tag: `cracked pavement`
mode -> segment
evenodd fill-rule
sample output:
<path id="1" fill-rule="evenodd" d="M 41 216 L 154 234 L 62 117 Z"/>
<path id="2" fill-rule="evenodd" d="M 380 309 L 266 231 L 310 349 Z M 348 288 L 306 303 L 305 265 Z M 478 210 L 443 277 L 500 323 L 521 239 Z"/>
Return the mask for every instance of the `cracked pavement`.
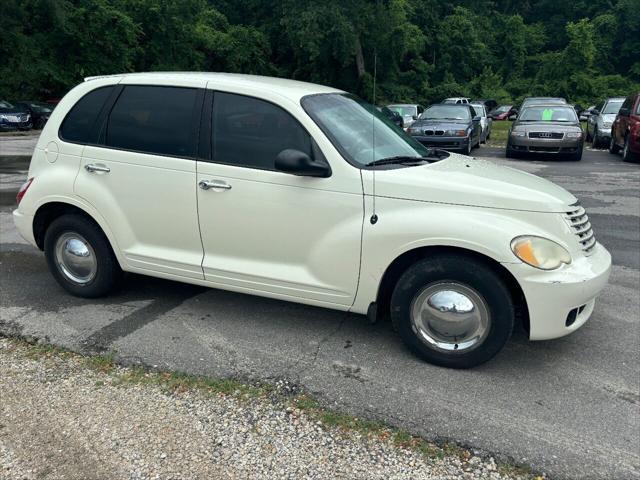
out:
<path id="1" fill-rule="evenodd" d="M 232 377 L 270 382 L 285 378 L 312 393 L 326 405 L 363 417 L 390 423 L 430 439 L 448 439 L 529 465 L 556 478 L 640 478 L 640 206 L 640 165 L 623 164 L 620 158 L 601 151 L 586 150 L 582 162 L 538 161 L 507 161 L 502 158 L 504 150 L 486 147 L 473 151 L 476 156 L 498 157 L 495 161 L 549 178 L 574 192 L 588 211 L 598 240 L 612 252 L 614 264 L 611 280 L 596 305 L 594 316 L 582 329 L 565 338 L 544 342 L 528 342 L 521 331 L 516 333 L 503 352 L 487 364 L 469 371 L 447 370 L 424 363 L 410 354 L 388 323 L 369 324 L 366 317 L 128 274 L 119 292 L 109 298 L 90 301 L 67 296 L 48 273 L 43 255 L 18 237 L 10 217 L 11 206 L 5 200 L 0 207 L 0 333 L 32 337 L 86 353 L 115 351 L 123 363 L 146 365 L 217 377 Z M 19 163 L 0 171 L 3 177 L 24 175 Z"/>

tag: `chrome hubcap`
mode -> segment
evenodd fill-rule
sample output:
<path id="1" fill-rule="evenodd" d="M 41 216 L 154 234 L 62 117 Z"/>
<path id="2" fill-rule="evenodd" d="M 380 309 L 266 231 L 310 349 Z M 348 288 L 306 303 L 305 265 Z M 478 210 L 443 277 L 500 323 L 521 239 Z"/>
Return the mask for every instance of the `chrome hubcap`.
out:
<path id="1" fill-rule="evenodd" d="M 95 253 L 93 249 L 86 239 L 79 234 L 74 232 L 66 232 L 60 236 L 57 240 L 55 248 L 55 257 L 58 268 L 63 275 L 69 280 L 74 283 L 82 285 L 89 283 L 95 277 L 97 270 L 97 262 Z"/>
<path id="2" fill-rule="evenodd" d="M 437 350 L 449 353 L 456 352 L 468 352 L 482 344 L 488 335 L 491 321 L 487 304 L 481 296 L 473 289 L 463 284 L 455 282 L 439 282 L 425 287 L 415 296 L 411 306 L 411 320 L 413 330 L 426 345 Z"/>

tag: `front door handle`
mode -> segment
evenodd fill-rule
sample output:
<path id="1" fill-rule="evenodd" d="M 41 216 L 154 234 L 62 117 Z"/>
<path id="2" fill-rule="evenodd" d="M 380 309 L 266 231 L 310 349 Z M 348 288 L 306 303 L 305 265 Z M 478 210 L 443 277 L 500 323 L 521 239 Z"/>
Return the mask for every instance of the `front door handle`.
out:
<path id="1" fill-rule="evenodd" d="M 198 184 L 201 189 L 206 190 L 212 189 L 216 189 L 231 190 L 232 186 L 223 181 L 217 180 L 201 180 Z"/>
<path id="2" fill-rule="evenodd" d="M 88 164 L 84 167 L 89 173 L 98 172 L 108 173 L 110 172 L 110 168 L 106 166 L 97 164 Z"/>

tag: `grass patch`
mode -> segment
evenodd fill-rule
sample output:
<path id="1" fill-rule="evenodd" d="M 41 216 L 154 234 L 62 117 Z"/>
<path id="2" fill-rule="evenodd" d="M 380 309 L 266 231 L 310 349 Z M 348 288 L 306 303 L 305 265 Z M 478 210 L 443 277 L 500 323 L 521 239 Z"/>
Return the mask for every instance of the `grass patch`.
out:
<path id="1" fill-rule="evenodd" d="M 505 147 L 507 142 L 508 137 L 508 133 L 510 129 L 513 122 L 508 120 L 500 121 L 495 121 L 495 119 L 492 123 L 490 138 L 485 145 L 495 147 Z"/>
<path id="2" fill-rule="evenodd" d="M 464 463 L 474 456 L 469 450 L 454 443 L 446 442 L 439 444 L 424 439 L 401 429 L 394 428 L 379 422 L 362 419 L 346 413 L 323 407 L 315 398 L 303 392 L 294 396 L 278 391 L 275 386 L 266 384 L 254 385 L 234 379 L 220 379 L 177 372 L 152 370 L 142 367 L 119 367 L 116 361 L 116 352 L 98 356 L 85 356 L 57 346 L 39 344 L 10 337 L 10 350 L 18 351 L 27 358 L 37 360 L 73 358 L 89 369 L 102 376 L 95 382 L 95 387 L 137 385 L 146 385 L 159 387 L 168 394 L 190 391 L 197 391 L 205 395 L 230 396 L 240 399 L 251 399 L 266 398 L 279 403 L 290 413 L 298 412 L 305 415 L 309 420 L 317 422 L 325 428 L 348 432 L 356 432 L 366 437 L 389 441 L 395 446 L 420 452 L 429 459 L 442 459 L 448 456 L 458 456 Z M 530 468 L 502 462 L 496 465 L 499 473 L 511 475 L 517 475 L 534 480 L 544 478 L 532 474 Z"/>

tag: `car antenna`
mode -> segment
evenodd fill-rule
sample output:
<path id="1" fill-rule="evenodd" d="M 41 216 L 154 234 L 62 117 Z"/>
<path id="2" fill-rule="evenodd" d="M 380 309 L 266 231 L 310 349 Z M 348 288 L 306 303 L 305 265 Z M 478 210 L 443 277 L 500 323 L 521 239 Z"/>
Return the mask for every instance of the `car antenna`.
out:
<path id="1" fill-rule="evenodd" d="M 373 195 L 373 212 L 370 218 L 370 222 L 373 226 L 377 223 L 378 219 L 376 212 L 376 169 L 374 168 L 372 169 Z M 378 48 L 374 47 L 374 65 L 373 84 L 373 88 L 372 97 L 373 107 L 376 108 L 376 88 L 377 66 L 377 49 Z M 375 124 L 376 116 L 372 110 L 372 162 L 376 161 L 375 160 Z"/>

